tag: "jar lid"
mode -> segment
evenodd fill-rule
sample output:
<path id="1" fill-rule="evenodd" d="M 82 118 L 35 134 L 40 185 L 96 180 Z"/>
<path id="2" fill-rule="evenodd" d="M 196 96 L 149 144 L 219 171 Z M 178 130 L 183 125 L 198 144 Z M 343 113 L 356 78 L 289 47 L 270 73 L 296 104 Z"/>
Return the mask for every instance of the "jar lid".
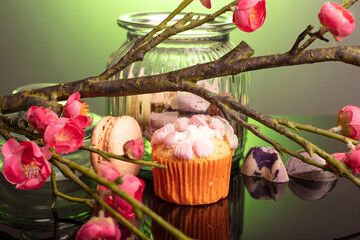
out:
<path id="1" fill-rule="evenodd" d="M 145 13 L 131 13 L 124 15 L 120 16 L 117 21 L 118 25 L 123 28 L 127 30 L 131 33 L 138 35 L 143 36 L 156 26 L 170 14 L 170 12 L 149 12 Z M 210 37 L 223 35 L 227 34 L 236 27 L 232 20 L 232 16 L 221 15 L 213 21 L 204 24 L 196 28 L 186 31 L 180 33 L 170 38 L 175 38 L 179 39 L 197 37 L 195 38 L 204 37 Z M 180 13 L 172 19 L 168 24 L 168 27 L 172 25 L 176 22 L 184 17 L 187 13 Z M 196 19 L 197 17 L 204 18 L 208 14 L 195 13 L 193 19 Z"/>

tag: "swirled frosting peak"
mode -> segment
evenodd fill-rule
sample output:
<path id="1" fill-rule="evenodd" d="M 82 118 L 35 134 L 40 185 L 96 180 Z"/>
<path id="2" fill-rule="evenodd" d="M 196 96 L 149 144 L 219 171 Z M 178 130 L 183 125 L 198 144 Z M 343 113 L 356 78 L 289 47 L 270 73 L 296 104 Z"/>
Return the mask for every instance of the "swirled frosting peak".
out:
<path id="1" fill-rule="evenodd" d="M 168 124 L 156 131 L 152 136 L 151 143 L 153 145 L 163 144 L 165 150 L 174 148 L 174 154 L 178 159 L 189 160 L 193 157 L 194 152 L 199 158 L 205 157 L 211 154 L 215 148 L 215 144 L 210 140 L 215 137 L 228 143 L 231 149 L 235 149 L 238 144 L 238 140 L 231 125 L 224 119 L 218 116 L 214 117 L 206 115 L 193 115 L 190 119 L 185 117 L 179 118 L 172 124 Z"/>

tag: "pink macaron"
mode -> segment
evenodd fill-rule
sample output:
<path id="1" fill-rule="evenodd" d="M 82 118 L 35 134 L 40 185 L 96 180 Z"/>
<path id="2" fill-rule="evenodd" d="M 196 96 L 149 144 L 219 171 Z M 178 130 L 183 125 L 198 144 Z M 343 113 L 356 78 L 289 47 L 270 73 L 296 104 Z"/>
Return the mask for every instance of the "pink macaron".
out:
<path id="1" fill-rule="evenodd" d="M 91 140 L 91 144 L 98 149 L 120 155 L 124 155 L 123 149 L 123 145 L 128 141 L 142 137 L 141 129 L 137 121 L 133 117 L 129 116 L 114 117 L 110 116 L 106 116 L 99 121 L 93 131 Z M 140 169 L 140 165 L 119 160 L 110 158 L 110 163 L 119 171 L 120 175 L 130 174 L 137 175 Z M 108 161 L 98 154 L 90 152 L 90 157 L 93 168 L 96 169 L 98 164 L 102 161 Z"/>

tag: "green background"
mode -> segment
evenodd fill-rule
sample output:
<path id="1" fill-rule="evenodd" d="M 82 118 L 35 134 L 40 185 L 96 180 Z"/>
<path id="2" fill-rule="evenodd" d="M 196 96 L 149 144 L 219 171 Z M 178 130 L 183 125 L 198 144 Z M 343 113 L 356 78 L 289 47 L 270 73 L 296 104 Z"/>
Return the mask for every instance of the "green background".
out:
<path id="1" fill-rule="evenodd" d="M 118 27 L 116 23 L 117 17 L 128 12 L 168 11 L 173 9 L 179 4 L 180 0 L 167 1 L 163 0 L 59 0 L 0 0 L 0 71 L 0 95 L 10 94 L 13 89 L 28 83 L 43 82 L 68 82 L 99 74 L 104 71 L 108 56 L 126 39 L 126 32 Z M 340 63 L 322 63 L 310 65 L 256 71 L 251 74 L 250 99 L 250 106 L 256 110 L 271 114 L 336 114 L 338 109 L 348 104 L 360 105 L 359 91 L 360 87 L 359 78 L 360 68 Z M 235 43 L 245 40 L 255 51 L 256 56 L 285 52 L 289 50 L 300 32 L 309 24 L 314 24 L 316 29 L 320 26 L 317 15 L 321 6 L 325 1 L 301 0 L 268 0 L 267 5 L 267 18 L 262 28 L 252 33 L 245 33 L 236 29 L 231 34 L 231 40 Z M 311 47 L 345 45 L 359 45 L 360 32 L 357 28 L 350 37 L 344 39 L 343 43 L 337 43 L 330 34 L 326 34 L 330 41 L 326 44 L 319 41 Z M 213 8 L 209 11 L 196 0 L 190 6 L 188 11 L 211 13 L 231 1 L 213 0 Z M 105 101 L 99 98 L 89 100 L 91 110 L 101 114 L 105 113 L 104 109 Z M 360 8 L 359 3 L 351 9 L 355 17 L 356 24 L 360 26 Z"/>

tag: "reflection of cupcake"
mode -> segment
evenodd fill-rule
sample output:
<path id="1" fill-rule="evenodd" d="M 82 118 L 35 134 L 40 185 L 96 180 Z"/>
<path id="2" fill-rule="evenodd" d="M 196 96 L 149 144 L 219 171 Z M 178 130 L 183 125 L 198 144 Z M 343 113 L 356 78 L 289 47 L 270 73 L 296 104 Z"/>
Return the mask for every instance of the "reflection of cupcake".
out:
<path id="1" fill-rule="evenodd" d="M 162 217 L 189 237 L 194 239 L 221 240 L 229 239 L 229 215 L 228 198 L 220 200 L 216 203 L 203 206 L 181 206 L 165 202 L 155 196 L 153 209 Z M 154 239 L 159 240 L 163 240 L 177 239 L 173 236 L 162 227 L 158 225 L 154 220 L 151 228 Z"/>
<path id="2" fill-rule="evenodd" d="M 152 160 L 158 162 L 167 166 L 167 169 L 153 169 L 154 189 L 156 195 L 166 201 L 187 205 L 200 205 L 213 203 L 228 196 L 231 166 L 231 162 L 233 150 L 237 147 L 238 141 L 233 129 L 227 121 L 219 117 L 212 117 L 204 115 L 195 115 L 189 119 L 187 118 L 180 118 L 176 120 L 174 124 L 168 124 L 155 132 L 151 140 L 152 148 Z"/>

